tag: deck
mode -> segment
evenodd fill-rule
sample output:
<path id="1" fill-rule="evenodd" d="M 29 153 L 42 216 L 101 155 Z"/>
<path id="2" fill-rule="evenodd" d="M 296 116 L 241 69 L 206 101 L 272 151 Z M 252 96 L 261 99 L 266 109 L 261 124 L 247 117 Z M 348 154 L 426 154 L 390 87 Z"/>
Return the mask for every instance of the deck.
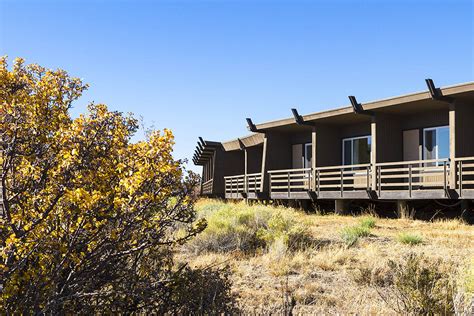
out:
<path id="1" fill-rule="evenodd" d="M 389 200 L 444 199 L 474 199 L 474 157 L 465 157 L 452 160 L 444 159 L 406 161 L 383 163 L 336 166 L 296 169 L 272 170 L 268 172 L 268 178 L 270 191 L 268 195 L 269 199 L 299 199 L 303 200 L 328 199 L 356 199 Z M 225 177 L 225 197 L 229 199 L 258 199 L 263 197 L 262 173 L 249 174 Z"/>

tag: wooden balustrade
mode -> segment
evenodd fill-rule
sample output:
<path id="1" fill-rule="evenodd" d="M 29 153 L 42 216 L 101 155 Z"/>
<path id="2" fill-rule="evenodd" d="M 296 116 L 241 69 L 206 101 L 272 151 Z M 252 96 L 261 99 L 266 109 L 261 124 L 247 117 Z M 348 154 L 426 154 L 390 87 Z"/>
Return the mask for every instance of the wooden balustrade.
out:
<path id="1" fill-rule="evenodd" d="M 211 179 L 203 183 L 202 184 L 202 193 L 203 195 L 207 195 L 212 194 L 213 183 L 213 179 Z"/>
<path id="2" fill-rule="evenodd" d="M 447 195 L 449 183 L 449 159 L 436 159 L 432 160 L 423 160 L 381 163 L 375 164 L 376 172 L 376 190 L 379 196 L 385 191 L 408 191 L 408 197 L 411 198 L 413 191 L 440 189 Z"/>
<path id="3" fill-rule="evenodd" d="M 294 169 L 278 170 L 268 171 L 270 178 L 270 193 L 287 193 L 288 197 L 294 192 L 310 191 L 312 187 L 312 168 L 303 168 L 301 169 Z"/>
<path id="4" fill-rule="evenodd" d="M 348 165 L 310 168 L 275 170 L 268 171 L 269 181 L 269 192 L 271 198 L 294 199 L 315 197 L 324 199 L 341 198 L 371 198 L 394 199 L 453 198 L 459 197 L 468 198 L 474 198 L 474 156 L 464 158 L 457 158 L 452 161 L 444 159 L 405 161 L 369 164 Z M 225 195 L 240 198 L 244 194 L 260 192 L 263 177 L 261 173 L 231 176 L 225 177 Z M 451 177 L 451 172 L 455 173 L 455 177 Z"/>
<path id="5" fill-rule="evenodd" d="M 344 196 L 344 192 L 349 191 L 355 191 L 359 190 L 364 191 L 369 191 L 371 187 L 371 168 L 370 164 L 360 164 L 356 165 L 346 165 L 326 167 L 319 167 L 314 170 L 315 180 L 315 191 L 319 193 L 322 191 L 339 191 L 342 198 Z"/>
<path id="6" fill-rule="evenodd" d="M 225 191 L 226 195 L 233 195 L 245 193 L 255 193 L 260 192 L 262 177 L 262 173 L 253 173 L 251 174 L 244 175 L 226 176 L 224 177 L 225 181 Z"/>
<path id="7" fill-rule="evenodd" d="M 467 157 L 465 158 L 458 158 L 454 159 L 454 163 L 456 167 L 456 189 L 458 189 L 460 197 L 463 197 L 465 190 L 474 190 L 474 157 Z"/>

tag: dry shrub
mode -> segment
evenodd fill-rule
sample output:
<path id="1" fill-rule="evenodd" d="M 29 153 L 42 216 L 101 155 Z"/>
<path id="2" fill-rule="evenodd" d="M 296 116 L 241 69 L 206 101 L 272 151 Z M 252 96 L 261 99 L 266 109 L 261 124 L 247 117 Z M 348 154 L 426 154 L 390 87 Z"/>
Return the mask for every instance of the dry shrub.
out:
<path id="1" fill-rule="evenodd" d="M 354 270 L 352 277 L 355 282 L 360 285 L 369 286 L 376 286 L 381 287 L 392 284 L 393 282 L 392 276 L 388 267 L 386 266 L 381 266 L 371 267 L 363 266 Z"/>
<path id="2" fill-rule="evenodd" d="M 423 255 L 412 253 L 405 256 L 402 260 L 397 262 L 390 260 L 388 266 L 391 272 L 392 285 L 379 290 L 379 294 L 383 300 L 397 312 L 403 314 L 426 315 L 444 315 L 454 313 L 454 304 L 453 299 L 455 292 L 455 286 L 451 276 L 452 271 L 448 268 L 449 264 L 440 259 L 434 260 L 430 260 Z"/>
<path id="3" fill-rule="evenodd" d="M 466 268 L 461 273 L 461 285 L 455 298 L 455 307 L 456 315 L 474 315 L 474 258 L 473 256 Z"/>
<path id="4" fill-rule="evenodd" d="M 163 301 L 160 303 L 162 307 L 159 314 L 182 315 L 226 315 L 238 313 L 236 298 L 231 292 L 230 268 L 226 267 L 218 269 L 193 269 L 186 267 L 177 276 L 173 281 L 173 289 L 168 297 L 163 297 Z"/>
<path id="5" fill-rule="evenodd" d="M 312 244 L 312 239 L 308 230 L 304 223 L 297 222 L 298 213 L 294 210 L 278 207 L 278 208 L 260 205 L 251 206 L 241 203 L 209 202 L 198 207 L 198 214 L 207 220 L 207 227 L 205 231 L 192 240 L 186 247 L 196 253 L 211 252 L 223 252 L 240 251 L 246 253 L 254 253 L 258 250 L 267 250 L 275 243 L 283 243 L 286 250 L 294 251 L 307 247 Z"/>

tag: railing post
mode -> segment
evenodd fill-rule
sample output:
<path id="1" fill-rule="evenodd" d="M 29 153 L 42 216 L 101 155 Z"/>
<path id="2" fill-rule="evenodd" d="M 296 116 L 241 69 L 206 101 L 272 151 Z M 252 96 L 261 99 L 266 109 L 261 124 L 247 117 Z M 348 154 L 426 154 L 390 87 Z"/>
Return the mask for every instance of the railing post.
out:
<path id="1" fill-rule="evenodd" d="M 287 193 L 289 199 L 290 196 L 290 172 L 287 172 Z"/>
<path id="2" fill-rule="evenodd" d="M 310 170 L 306 171 L 308 172 L 308 191 L 311 191 L 312 173 L 312 171 Z"/>
<path id="3" fill-rule="evenodd" d="M 248 175 L 244 175 L 244 193 L 248 193 Z"/>
<path id="4" fill-rule="evenodd" d="M 342 166 L 340 169 L 340 193 L 342 198 L 343 196 L 344 188 L 343 190 L 344 182 L 344 170 Z"/>
<path id="5" fill-rule="evenodd" d="M 366 175 L 367 179 L 366 180 L 366 187 L 368 188 L 366 188 L 369 193 L 370 189 L 370 166 L 366 167 L 367 174 Z"/>
<path id="6" fill-rule="evenodd" d="M 320 189 L 320 170 L 317 170 L 317 191 L 319 197 Z"/>
<path id="7" fill-rule="evenodd" d="M 463 160 L 459 161 L 459 196 L 461 196 L 462 198 L 463 184 Z"/>
<path id="8" fill-rule="evenodd" d="M 443 185 L 445 196 L 446 198 L 447 194 L 447 165 L 446 161 L 443 161 L 443 172 L 444 170 L 443 174 L 444 178 L 443 181 L 444 179 Z"/>
<path id="9" fill-rule="evenodd" d="M 376 173 L 377 177 L 376 182 L 378 185 L 378 195 L 380 198 L 381 192 L 381 166 L 377 166 L 376 169 Z"/>
<path id="10" fill-rule="evenodd" d="M 412 195 L 412 164 L 409 164 L 409 196 L 411 199 Z"/>

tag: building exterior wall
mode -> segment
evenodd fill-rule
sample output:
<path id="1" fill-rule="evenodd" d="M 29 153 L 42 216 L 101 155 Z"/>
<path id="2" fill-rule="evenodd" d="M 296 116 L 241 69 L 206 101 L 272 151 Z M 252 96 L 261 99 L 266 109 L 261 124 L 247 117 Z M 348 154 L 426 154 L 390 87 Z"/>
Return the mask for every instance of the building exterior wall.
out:
<path id="1" fill-rule="evenodd" d="M 456 115 L 456 132 L 455 136 L 456 142 L 456 157 L 465 157 L 474 156 L 474 104 L 462 103 L 456 105 L 455 109 Z"/>
<path id="2" fill-rule="evenodd" d="M 403 161 L 403 135 L 400 117 L 395 115 L 389 115 L 381 113 L 377 113 L 375 116 L 376 132 L 376 162 L 388 162 Z"/>
<path id="3" fill-rule="evenodd" d="M 247 173 L 251 174 L 252 173 L 257 173 L 261 172 L 262 160 L 263 147 L 264 146 L 260 145 L 258 146 L 254 146 L 246 148 L 247 152 L 247 156 L 248 164 L 247 169 L 248 167 Z"/>

